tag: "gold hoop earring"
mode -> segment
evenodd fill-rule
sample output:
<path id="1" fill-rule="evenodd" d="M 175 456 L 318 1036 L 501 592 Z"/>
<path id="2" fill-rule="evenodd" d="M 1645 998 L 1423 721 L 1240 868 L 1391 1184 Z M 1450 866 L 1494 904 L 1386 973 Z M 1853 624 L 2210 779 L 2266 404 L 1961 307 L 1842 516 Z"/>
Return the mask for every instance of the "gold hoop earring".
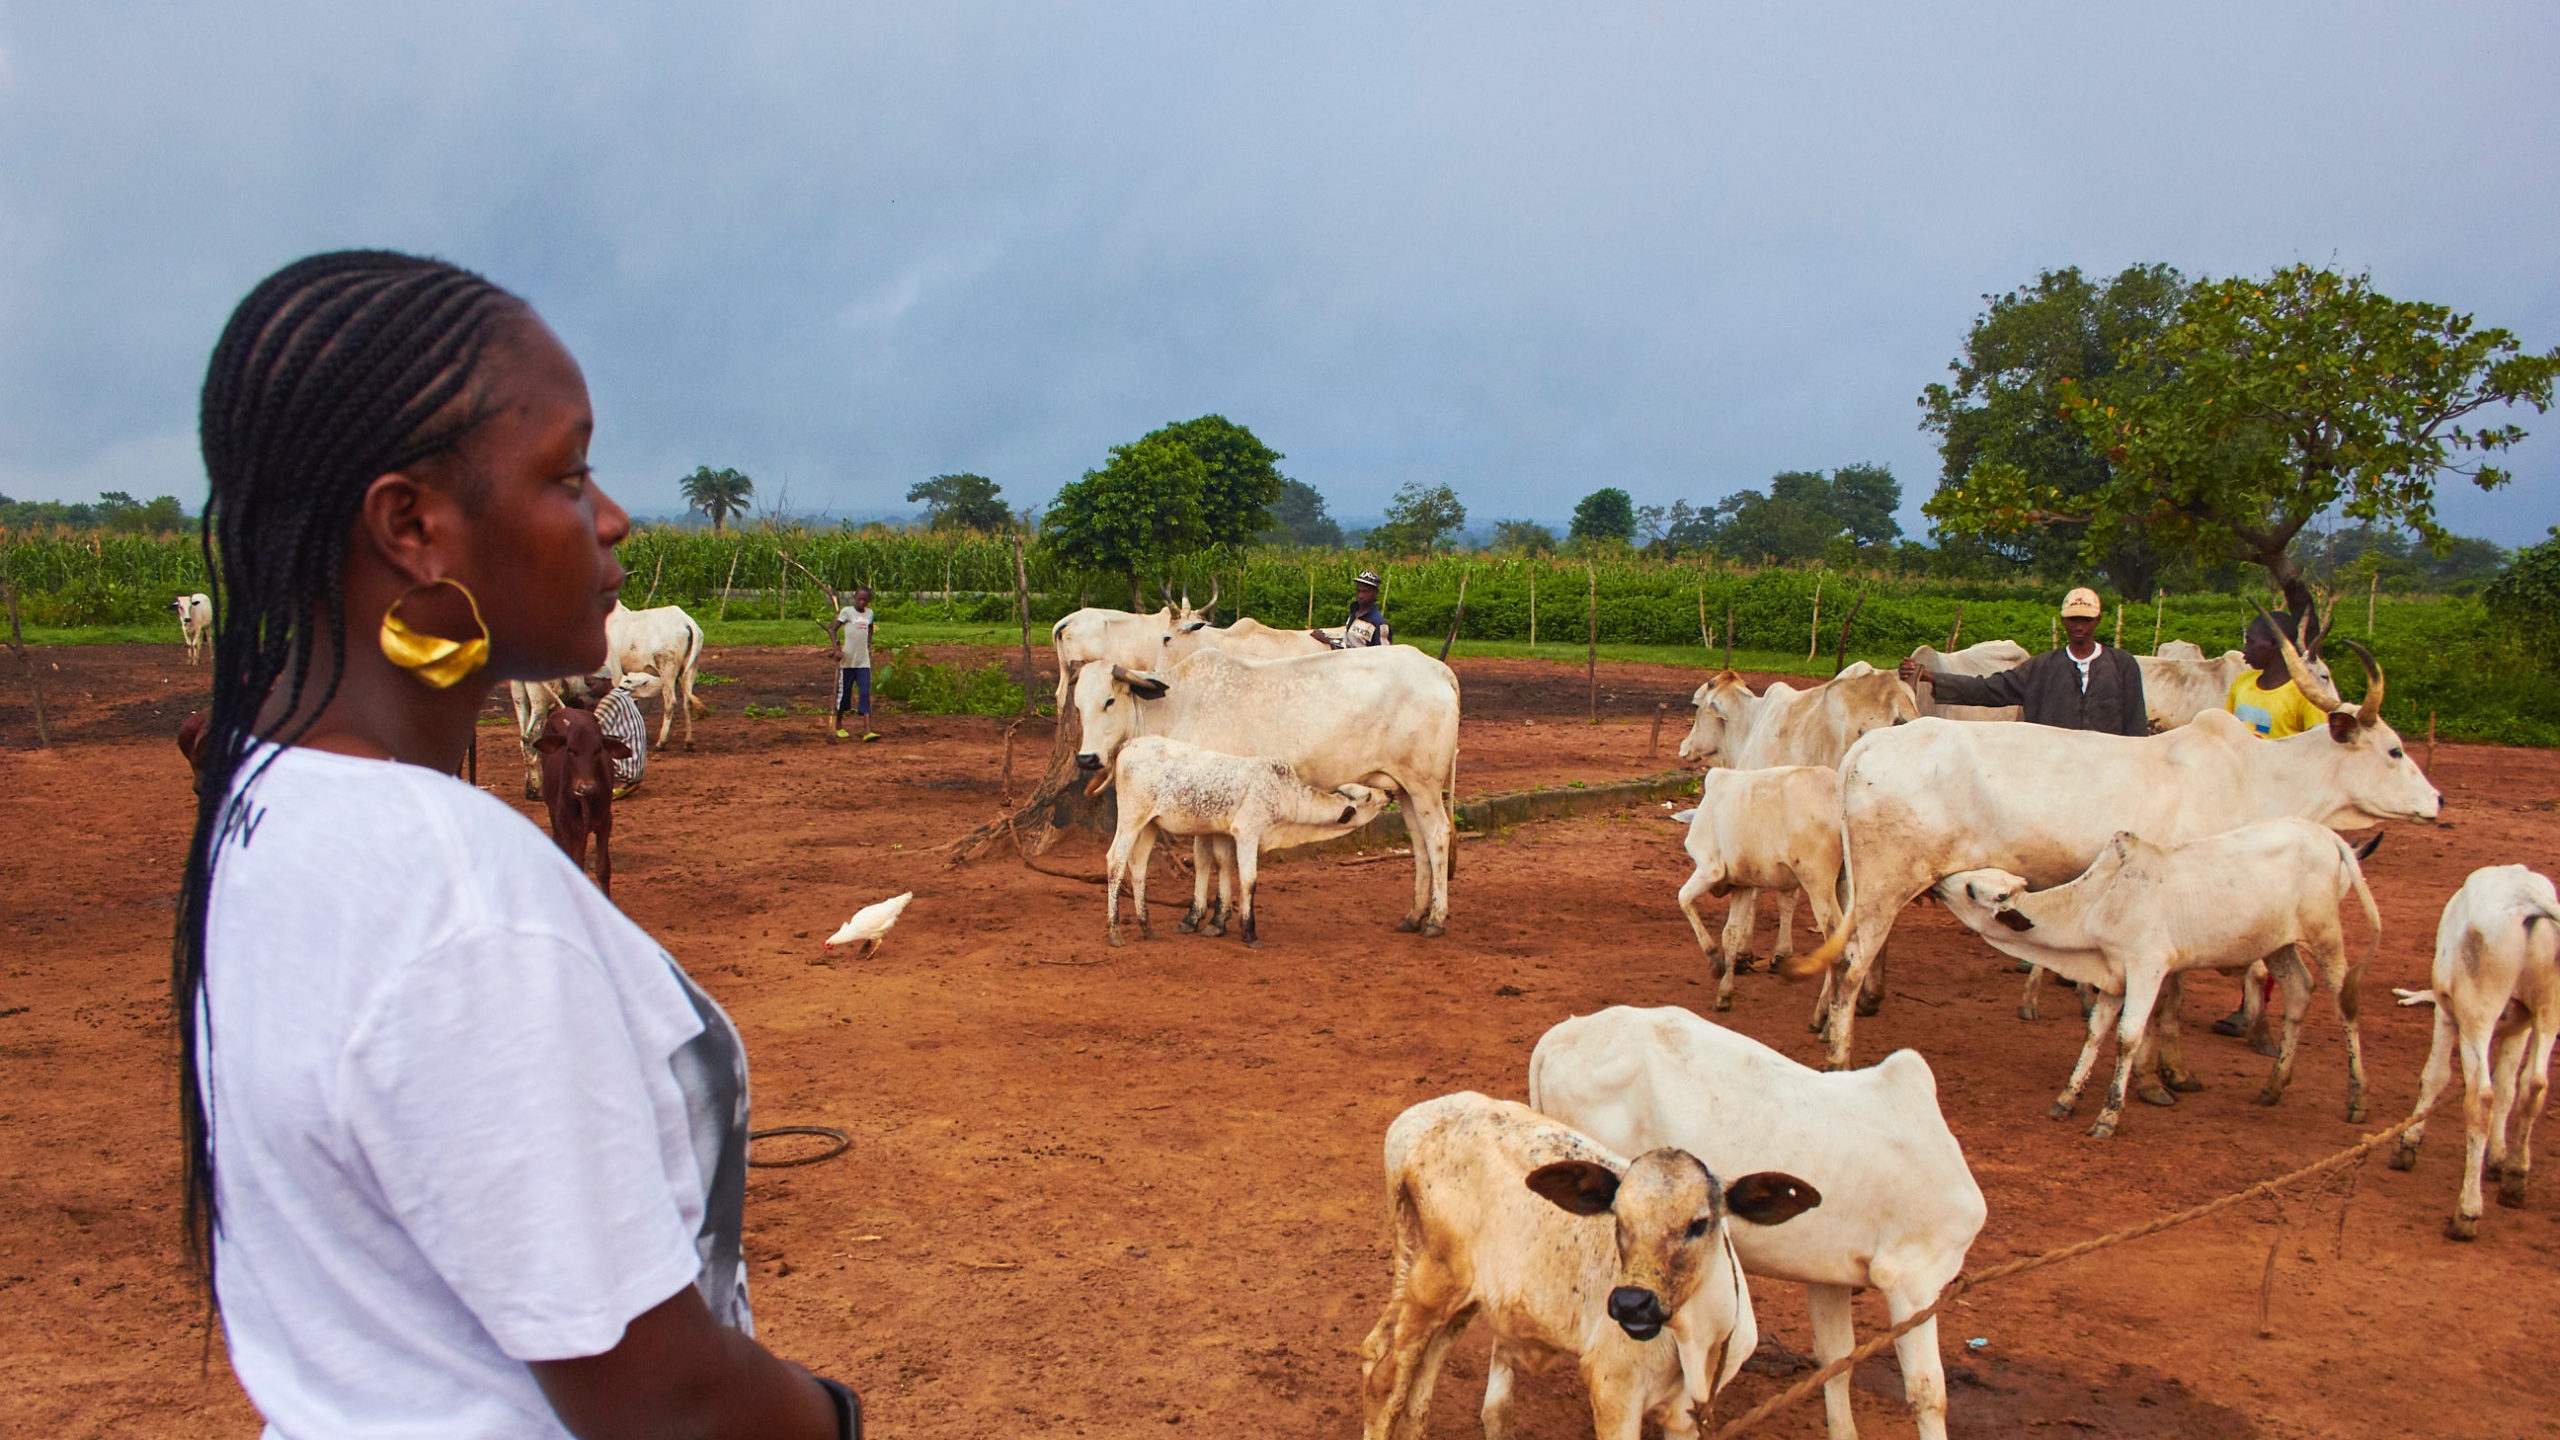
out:
<path id="1" fill-rule="evenodd" d="M 436 690 L 448 689 L 487 664 L 489 642 L 487 629 L 471 591 L 457 580 L 442 578 L 406 592 L 387 609 L 381 624 L 379 645 L 386 658 Z M 463 594 L 480 635 L 463 642 L 414 630 L 398 617 L 402 604 L 420 589 L 427 589 L 448 584 Z"/>

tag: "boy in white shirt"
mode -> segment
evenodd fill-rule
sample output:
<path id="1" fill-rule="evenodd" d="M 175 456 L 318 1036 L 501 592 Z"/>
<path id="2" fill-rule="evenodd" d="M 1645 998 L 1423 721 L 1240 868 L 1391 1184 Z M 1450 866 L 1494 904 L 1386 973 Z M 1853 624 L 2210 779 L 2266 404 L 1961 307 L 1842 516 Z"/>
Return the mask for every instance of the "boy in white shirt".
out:
<path id="1" fill-rule="evenodd" d="M 843 721 L 849 708 L 861 716 L 865 724 L 864 741 L 876 741 L 880 736 L 870 728 L 872 663 L 871 642 L 874 626 L 871 588 L 862 585 L 853 592 L 853 603 L 839 610 L 826 627 L 838 654 L 839 675 L 830 742 L 850 737 Z"/>

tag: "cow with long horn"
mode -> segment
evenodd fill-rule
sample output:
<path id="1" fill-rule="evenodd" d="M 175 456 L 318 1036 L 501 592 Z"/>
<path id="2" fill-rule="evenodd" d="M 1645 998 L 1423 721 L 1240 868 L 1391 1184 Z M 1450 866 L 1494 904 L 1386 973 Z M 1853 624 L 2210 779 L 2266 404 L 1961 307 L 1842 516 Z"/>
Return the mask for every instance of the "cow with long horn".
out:
<path id="1" fill-rule="evenodd" d="M 1846 965 L 1828 1017 L 1831 1062 L 1845 1067 L 1853 1051 L 1851 1005 L 1904 906 L 1946 876 L 1987 867 L 2009 871 L 2037 888 L 2066 882 L 2085 870 L 2115 833 L 2128 830 L 2166 846 L 2264 819 L 2297 816 L 2337 829 L 2360 829 L 2386 819 L 2433 819 L 2442 802 L 2380 713 L 2385 680 L 2379 663 L 2358 646 L 2369 679 L 2363 704 L 2347 709 L 2288 641 L 2279 648 L 2294 682 L 2328 712 L 2320 729 L 2264 742 L 2227 712 L 2207 712 L 2183 728 L 2142 738 L 2028 725 L 1972 725 L 1928 719 L 1868 733 L 1840 763 L 1847 922 L 1825 945 L 1786 969 L 1809 976 L 1836 962 Z M 2164 1047 L 2160 1066 L 2172 1090 L 2194 1084 Z M 2168 1090 L 2143 1097 L 2166 1103 Z"/>

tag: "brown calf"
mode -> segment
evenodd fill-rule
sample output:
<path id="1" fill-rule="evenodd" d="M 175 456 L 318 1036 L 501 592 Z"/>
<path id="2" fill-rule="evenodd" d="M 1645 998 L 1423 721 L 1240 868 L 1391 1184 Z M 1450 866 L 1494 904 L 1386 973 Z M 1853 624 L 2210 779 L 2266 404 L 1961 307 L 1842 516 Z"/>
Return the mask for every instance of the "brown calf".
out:
<path id="1" fill-rule="evenodd" d="M 594 838 L 597 852 L 596 879 L 601 890 L 610 895 L 610 848 L 613 777 L 611 760 L 629 755 L 622 741 L 605 735 L 591 712 L 572 708 L 556 709 L 546 720 L 535 746 L 541 757 L 542 788 L 555 840 L 583 872 L 589 838 Z"/>

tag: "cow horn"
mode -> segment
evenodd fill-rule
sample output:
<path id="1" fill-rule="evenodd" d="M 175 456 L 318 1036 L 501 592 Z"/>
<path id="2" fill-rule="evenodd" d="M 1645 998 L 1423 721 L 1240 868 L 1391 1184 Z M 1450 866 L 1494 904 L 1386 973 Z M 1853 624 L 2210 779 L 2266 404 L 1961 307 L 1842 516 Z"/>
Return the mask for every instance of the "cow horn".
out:
<path id="1" fill-rule="evenodd" d="M 1125 684 L 1135 682 L 1140 676 L 1128 670 L 1120 664 L 1114 663 L 1111 667 L 1111 674 L 1114 679 Z"/>
<path id="2" fill-rule="evenodd" d="M 1203 609 L 1203 614 L 1214 615 L 1220 597 L 1222 582 L 1220 577 L 1213 572 L 1213 588 L 1212 593 L 1206 605 Z"/>
<path id="3" fill-rule="evenodd" d="M 2361 643 L 2350 640 L 2345 642 L 2358 656 L 2366 672 L 2368 682 L 2364 696 L 2355 713 L 2360 726 L 2370 727 L 2379 722 L 2385 682 L 2384 673 L 2372 653 Z"/>
<path id="4" fill-rule="evenodd" d="M 2252 596 L 2251 603 L 2272 630 L 2281 649 L 2288 673 L 2301 693 L 2324 711 L 2334 711 L 2342 707 L 2343 702 L 2331 687 L 2322 685 L 2293 641 L 2286 637 L 2282 628 L 2262 603 Z"/>

